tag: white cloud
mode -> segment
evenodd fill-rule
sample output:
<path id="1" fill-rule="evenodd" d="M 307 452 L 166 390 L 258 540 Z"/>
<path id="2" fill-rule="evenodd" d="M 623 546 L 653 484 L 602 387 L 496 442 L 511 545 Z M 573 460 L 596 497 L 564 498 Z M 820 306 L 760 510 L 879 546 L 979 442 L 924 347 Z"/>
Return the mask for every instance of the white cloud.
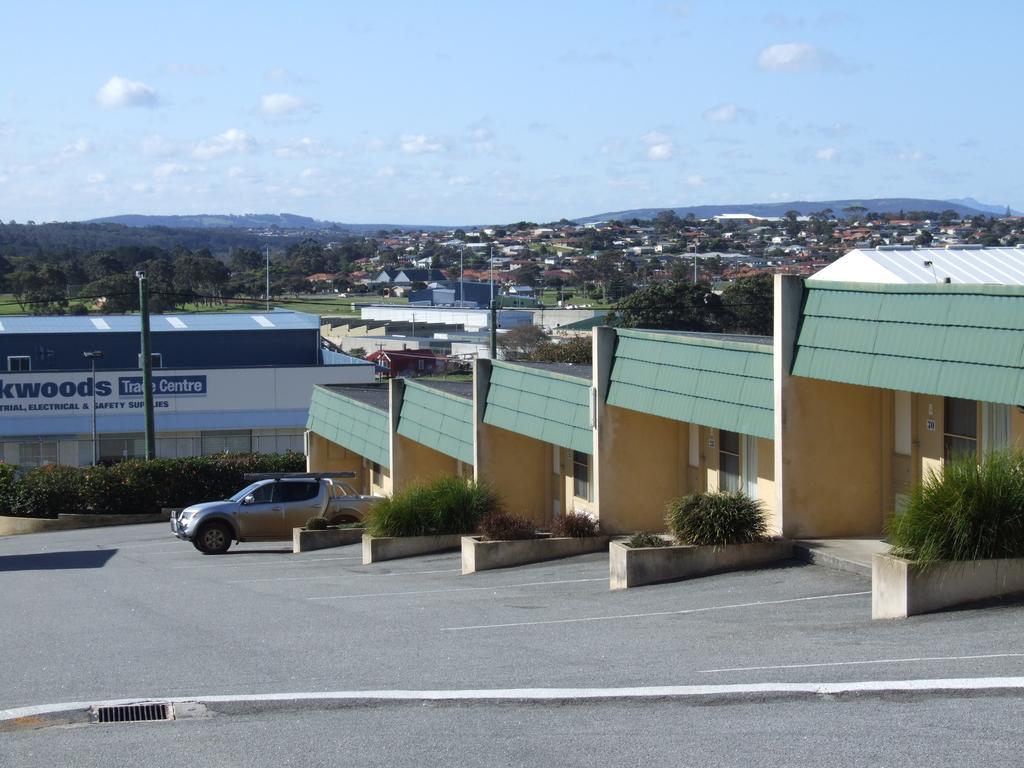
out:
<path id="1" fill-rule="evenodd" d="M 401 151 L 407 154 L 441 153 L 446 151 L 446 147 L 440 142 L 432 138 L 422 134 L 405 134 L 400 137 L 399 144 Z"/>
<path id="2" fill-rule="evenodd" d="M 706 181 L 703 176 L 697 174 L 693 174 L 686 177 L 686 182 L 689 186 L 696 187 L 701 187 L 706 185 Z"/>
<path id="3" fill-rule="evenodd" d="M 150 184 L 142 182 L 138 182 L 131 185 L 131 190 L 138 194 L 148 194 L 153 192 L 154 188 Z"/>
<path id="4" fill-rule="evenodd" d="M 54 160 L 59 163 L 67 161 L 90 153 L 94 149 L 92 144 L 87 138 L 79 138 L 72 142 L 62 147 L 56 155 Z"/>
<path id="5" fill-rule="evenodd" d="M 323 170 L 319 168 L 307 167 L 300 172 L 300 177 L 306 179 L 323 177 L 325 174 Z"/>
<path id="6" fill-rule="evenodd" d="M 808 43 L 783 43 L 770 46 L 762 50 L 758 57 L 758 65 L 762 70 L 778 72 L 801 72 L 818 71 L 829 65 L 832 57 L 820 49 Z"/>
<path id="7" fill-rule="evenodd" d="M 678 19 L 686 19 L 690 13 L 690 5 L 686 2 L 672 2 L 670 3 L 666 3 L 661 7 L 667 14 Z"/>
<path id="8" fill-rule="evenodd" d="M 103 173 L 94 173 L 87 176 L 86 179 L 87 183 L 94 185 L 101 184 L 107 181 L 108 179 L 107 175 Z"/>
<path id="9" fill-rule="evenodd" d="M 837 158 L 838 154 L 838 150 L 833 147 L 826 147 L 828 148 L 823 148 L 816 151 L 815 156 L 818 160 L 830 162 Z"/>
<path id="10" fill-rule="evenodd" d="M 391 178 L 396 175 L 396 171 L 393 166 L 388 165 L 384 166 L 377 170 L 375 176 L 379 178 Z"/>
<path id="11" fill-rule="evenodd" d="M 472 184 L 473 182 L 472 178 L 462 175 L 449 177 L 446 183 L 450 186 L 467 186 Z"/>
<path id="12" fill-rule="evenodd" d="M 316 153 L 320 151 L 320 145 L 313 139 L 309 137 L 303 137 L 284 146 L 278 148 L 273 152 L 277 157 L 288 158 L 308 156 Z"/>
<path id="13" fill-rule="evenodd" d="M 202 159 L 210 159 L 231 153 L 246 153 L 254 151 L 256 147 L 256 142 L 250 135 L 239 129 L 232 128 L 223 133 L 200 142 L 193 150 L 193 156 Z"/>
<path id="14" fill-rule="evenodd" d="M 260 111 L 264 114 L 270 116 L 281 116 L 291 114 L 303 110 L 309 106 L 302 98 L 286 93 L 272 93 L 262 95 L 260 99 Z"/>
<path id="15" fill-rule="evenodd" d="M 386 143 L 383 139 L 376 137 L 369 139 L 366 143 L 366 149 L 369 151 L 380 151 L 386 148 Z"/>
<path id="16" fill-rule="evenodd" d="M 163 157 L 174 153 L 174 146 L 165 138 L 158 134 L 153 134 L 143 139 L 141 143 L 141 150 L 144 155 L 152 157 Z"/>
<path id="17" fill-rule="evenodd" d="M 189 172 L 190 168 L 183 164 L 169 162 L 157 166 L 153 171 L 153 176 L 157 178 L 166 178 L 177 175 L 182 175 Z"/>
<path id="18" fill-rule="evenodd" d="M 95 98 L 102 107 L 110 109 L 125 107 L 153 107 L 157 105 L 158 99 L 156 91 L 145 83 L 129 80 L 114 74 L 97 92 Z"/>
<path id="19" fill-rule="evenodd" d="M 733 103 L 724 103 L 708 109 L 703 114 L 703 118 L 709 122 L 726 123 L 731 123 L 741 119 L 752 123 L 754 118 L 754 113 L 750 110 L 740 107 Z"/>
<path id="20" fill-rule="evenodd" d="M 643 139 L 647 146 L 647 158 L 654 160 L 666 160 L 671 158 L 675 153 L 675 146 L 670 137 L 664 133 L 658 132 L 650 132 L 644 135 Z"/>

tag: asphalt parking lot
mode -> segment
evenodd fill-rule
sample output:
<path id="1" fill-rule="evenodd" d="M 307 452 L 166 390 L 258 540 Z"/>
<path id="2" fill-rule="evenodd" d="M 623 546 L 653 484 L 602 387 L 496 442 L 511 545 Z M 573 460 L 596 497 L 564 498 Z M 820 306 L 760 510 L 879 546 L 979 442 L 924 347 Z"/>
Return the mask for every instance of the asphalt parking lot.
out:
<path id="1" fill-rule="evenodd" d="M 1024 675 L 1024 654 L 1018 631 L 1024 612 L 1020 602 L 888 622 L 871 622 L 869 580 L 856 575 L 800 564 L 617 592 L 609 592 L 606 554 L 461 576 L 457 552 L 362 566 L 358 545 L 295 555 L 279 544 L 242 544 L 220 557 L 205 557 L 171 535 L 165 525 L 146 525 L 0 538 L 0 643 L 5 650 L 0 708 L 70 701 L 312 691 L 643 686 L 790 681 L 798 682 Z"/>

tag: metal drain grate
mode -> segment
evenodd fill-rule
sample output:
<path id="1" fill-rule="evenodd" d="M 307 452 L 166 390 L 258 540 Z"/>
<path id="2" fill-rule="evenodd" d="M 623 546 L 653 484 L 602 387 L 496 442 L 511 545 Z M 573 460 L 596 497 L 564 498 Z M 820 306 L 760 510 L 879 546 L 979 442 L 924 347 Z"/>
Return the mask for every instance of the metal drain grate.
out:
<path id="1" fill-rule="evenodd" d="M 94 722 L 100 723 L 144 722 L 170 720 L 172 716 L 172 709 L 169 703 L 146 703 L 144 704 L 137 704 L 106 706 L 99 706 L 94 708 Z"/>

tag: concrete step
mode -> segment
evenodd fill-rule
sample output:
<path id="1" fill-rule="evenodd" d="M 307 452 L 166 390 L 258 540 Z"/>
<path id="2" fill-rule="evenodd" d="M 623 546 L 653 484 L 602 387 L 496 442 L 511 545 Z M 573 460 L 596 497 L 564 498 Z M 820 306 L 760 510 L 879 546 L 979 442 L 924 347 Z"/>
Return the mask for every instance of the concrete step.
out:
<path id="1" fill-rule="evenodd" d="M 889 544 L 881 539 L 815 539 L 794 541 L 794 557 L 801 561 L 833 569 L 871 577 L 871 562 L 873 554 L 888 552 Z"/>

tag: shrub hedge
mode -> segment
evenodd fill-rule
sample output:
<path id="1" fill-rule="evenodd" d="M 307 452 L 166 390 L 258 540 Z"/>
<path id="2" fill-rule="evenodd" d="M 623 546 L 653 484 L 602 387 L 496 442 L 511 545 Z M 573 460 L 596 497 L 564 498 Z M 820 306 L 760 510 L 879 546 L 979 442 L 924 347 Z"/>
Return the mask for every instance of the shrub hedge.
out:
<path id="1" fill-rule="evenodd" d="M 666 520 L 669 529 L 680 544 L 720 546 L 760 541 L 766 538 L 768 529 L 764 505 L 759 501 L 751 498 L 740 492 L 714 492 L 688 495 L 669 504 Z"/>
<path id="2" fill-rule="evenodd" d="M 556 518 L 551 527 L 552 537 L 564 537 L 581 538 L 597 536 L 600 532 L 598 521 L 585 513 L 579 512 L 568 512 L 563 516 Z"/>
<path id="3" fill-rule="evenodd" d="M 501 507 L 500 500 L 488 486 L 452 476 L 439 478 L 431 483 L 415 485 L 378 502 L 371 508 L 367 517 L 367 532 L 374 537 L 394 537 L 472 533 L 481 518 Z"/>
<path id="4" fill-rule="evenodd" d="M 300 453 L 290 452 L 282 454 L 223 454 L 175 459 L 127 460 L 113 465 L 81 468 L 58 465 L 48 465 L 19 473 L 13 466 L 0 464 L 0 514 L 54 519 L 60 513 L 97 514 L 155 514 L 165 507 L 184 507 L 195 503 L 226 498 L 245 486 L 244 475 L 248 473 L 304 471 L 306 458 Z"/>
<path id="5" fill-rule="evenodd" d="M 1024 557 L 1024 452 L 991 452 L 979 464 L 974 457 L 957 458 L 947 461 L 940 473 L 932 473 L 914 489 L 904 512 L 890 521 L 888 532 L 894 555 L 925 562 Z"/>
<path id="6" fill-rule="evenodd" d="M 487 541 L 508 541 L 532 539 L 537 537 L 534 524 L 524 517 L 498 510 L 482 518 L 479 522 L 477 530 Z"/>

